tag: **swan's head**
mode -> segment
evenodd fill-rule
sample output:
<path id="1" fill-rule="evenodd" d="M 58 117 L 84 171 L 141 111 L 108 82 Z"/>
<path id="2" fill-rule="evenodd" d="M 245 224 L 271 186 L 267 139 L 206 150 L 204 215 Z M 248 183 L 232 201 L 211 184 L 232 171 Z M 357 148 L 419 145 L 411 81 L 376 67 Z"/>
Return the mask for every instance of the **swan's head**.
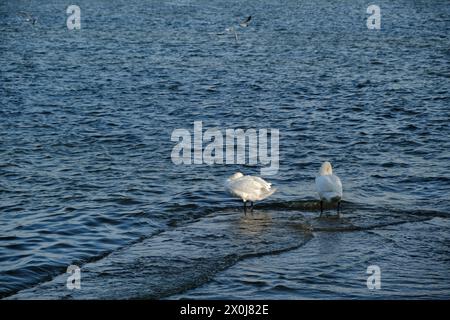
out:
<path id="1" fill-rule="evenodd" d="M 320 175 L 332 175 L 332 167 L 330 162 L 327 161 L 322 164 L 322 165 L 319 172 Z"/>
<path id="2" fill-rule="evenodd" d="M 236 172 L 236 173 L 229 177 L 228 180 L 231 181 L 238 179 L 244 176 L 242 173 L 238 172 Z"/>

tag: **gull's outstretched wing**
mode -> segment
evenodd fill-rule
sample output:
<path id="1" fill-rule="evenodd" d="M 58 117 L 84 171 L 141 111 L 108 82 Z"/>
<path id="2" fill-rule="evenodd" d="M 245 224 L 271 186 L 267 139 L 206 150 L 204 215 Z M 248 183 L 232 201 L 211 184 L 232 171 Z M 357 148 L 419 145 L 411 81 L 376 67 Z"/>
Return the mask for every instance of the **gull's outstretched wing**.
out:
<path id="1" fill-rule="evenodd" d="M 28 19 L 32 18 L 31 14 L 30 14 L 26 12 L 20 11 L 22 12 L 19 12 L 16 14 L 25 18 L 29 18 Z"/>
<path id="2" fill-rule="evenodd" d="M 242 27 L 247 27 L 250 22 L 250 21 L 252 18 L 252 16 L 249 16 L 244 20 L 240 23 L 241 28 Z"/>
<path id="3" fill-rule="evenodd" d="M 35 24 L 37 21 L 37 17 L 32 16 L 31 14 L 23 11 L 21 11 L 17 13 L 17 15 L 22 17 L 26 20 L 24 21 L 31 22 L 33 24 Z"/>

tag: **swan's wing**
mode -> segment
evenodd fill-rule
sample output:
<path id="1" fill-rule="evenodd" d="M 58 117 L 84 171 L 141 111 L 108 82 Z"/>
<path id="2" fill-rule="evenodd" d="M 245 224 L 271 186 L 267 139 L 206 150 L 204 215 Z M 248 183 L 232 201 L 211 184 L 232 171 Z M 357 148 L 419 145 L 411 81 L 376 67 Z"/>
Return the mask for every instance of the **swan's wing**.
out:
<path id="1" fill-rule="evenodd" d="M 330 198 L 335 196 L 340 197 L 342 197 L 342 184 L 338 176 L 332 175 L 323 175 L 325 176 L 320 176 L 316 177 L 315 183 L 316 185 L 316 189 L 318 193 L 321 198 Z"/>
<path id="2" fill-rule="evenodd" d="M 343 189 L 342 183 L 339 177 L 335 175 L 332 175 L 332 180 L 333 180 L 336 187 L 336 192 L 338 192 L 342 197 Z"/>
<path id="3" fill-rule="evenodd" d="M 250 176 L 254 181 L 262 186 L 268 190 L 271 188 L 271 183 L 270 183 L 259 177 L 255 176 Z"/>
<path id="4" fill-rule="evenodd" d="M 262 184 L 253 178 L 255 177 L 247 176 L 245 176 L 241 178 L 236 180 L 232 183 L 233 188 L 240 189 L 247 192 L 256 190 L 265 189 L 266 189 L 266 185 Z"/>
<path id="5" fill-rule="evenodd" d="M 276 190 L 270 187 L 270 184 L 261 179 L 254 179 L 258 177 L 246 176 L 243 177 L 228 183 L 228 189 L 231 194 L 249 199 L 253 199 L 257 200 L 262 199 L 272 194 Z"/>
<path id="6" fill-rule="evenodd" d="M 245 181 L 241 181 L 242 178 L 239 179 L 230 181 L 228 180 L 226 184 L 226 188 L 228 192 L 232 195 L 243 199 L 247 199 L 248 197 L 248 191 L 246 187 Z"/>

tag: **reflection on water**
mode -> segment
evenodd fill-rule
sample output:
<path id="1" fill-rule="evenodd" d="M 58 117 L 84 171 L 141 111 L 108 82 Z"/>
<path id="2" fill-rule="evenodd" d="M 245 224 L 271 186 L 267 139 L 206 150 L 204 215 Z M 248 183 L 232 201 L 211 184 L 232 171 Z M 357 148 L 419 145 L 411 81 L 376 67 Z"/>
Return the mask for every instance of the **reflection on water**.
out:
<path id="1" fill-rule="evenodd" d="M 269 228 L 272 222 L 272 218 L 267 212 L 263 212 L 256 209 L 254 209 L 253 212 L 243 216 L 238 220 L 238 227 L 236 231 L 239 233 L 242 233 L 249 236 L 257 236 L 264 232 L 268 228 Z"/>

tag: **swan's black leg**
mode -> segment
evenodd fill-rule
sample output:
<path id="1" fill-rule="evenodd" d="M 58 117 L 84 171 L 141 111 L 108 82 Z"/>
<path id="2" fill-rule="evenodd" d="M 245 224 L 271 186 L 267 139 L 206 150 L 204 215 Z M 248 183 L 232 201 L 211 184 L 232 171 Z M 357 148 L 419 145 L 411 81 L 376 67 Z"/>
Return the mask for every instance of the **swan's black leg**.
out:
<path id="1" fill-rule="evenodd" d="M 337 212 L 339 218 L 340 216 L 340 206 L 341 202 L 339 200 L 337 206 Z"/>
<path id="2" fill-rule="evenodd" d="M 244 200 L 244 213 L 246 216 L 247 206 L 246 208 L 246 203 Z"/>
<path id="3" fill-rule="evenodd" d="M 323 213 L 323 202 L 321 199 L 320 204 L 320 208 L 321 212 L 319 217 L 321 217 Z"/>
<path id="4" fill-rule="evenodd" d="M 252 200 L 251 205 L 251 207 L 250 207 L 252 214 L 253 212 L 253 205 L 254 205 Z"/>

